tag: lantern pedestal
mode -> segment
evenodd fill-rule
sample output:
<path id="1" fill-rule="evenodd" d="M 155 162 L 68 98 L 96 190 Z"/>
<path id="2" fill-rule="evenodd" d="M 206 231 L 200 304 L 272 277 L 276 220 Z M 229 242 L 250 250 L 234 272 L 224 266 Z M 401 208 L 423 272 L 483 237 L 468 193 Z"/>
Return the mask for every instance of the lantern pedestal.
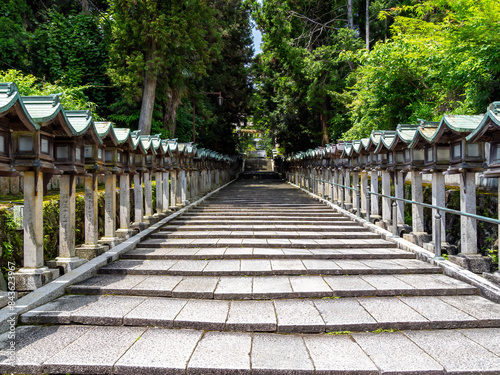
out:
<path id="1" fill-rule="evenodd" d="M 93 259 L 109 250 L 109 247 L 98 243 L 96 244 L 85 244 L 75 249 L 76 256 L 79 258 L 89 260 Z"/>
<path id="2" fill-rule="evenodd" d="M 449 255 L 449 261 L 458 265 L 463 268 L 475 273 L 483 273 L 490 272 L 491 268 L 491 263 L 492 258 L 483 256 L 478 254 L 461 254 L 455 255 Z"/>
<path id="3" fill-rule="evenodd" d="M 78 257 L 64 258 L 66 257 L 58 257 L 54 260 L 46 262 L 47 266 L 51 268 L 62 268 L 63 270 L 63 274 L 65 274 L 79 267 L 84 264 L 89 260 L 85 259 L 81 259 Z"/>
<path id="4" fill-rule="evenodd" d="M 41 267 L 37 268 L 22 268 L 14 273 L 15 283 L 15 287 L 16 291 L 33 291 L 39 288 L 53 280 L 57 278 L 60 274 L 59 269 L 50 269 L 47 267 Z"/>
<path id="5" fill-rule="evenodd" d="M 426 232 L 410 232 L 412 233 L 404 234 L 402 238 L 421 247 L 424 247 L 424 245 L 432 240 L 432 235 L 431 235 Z"/>

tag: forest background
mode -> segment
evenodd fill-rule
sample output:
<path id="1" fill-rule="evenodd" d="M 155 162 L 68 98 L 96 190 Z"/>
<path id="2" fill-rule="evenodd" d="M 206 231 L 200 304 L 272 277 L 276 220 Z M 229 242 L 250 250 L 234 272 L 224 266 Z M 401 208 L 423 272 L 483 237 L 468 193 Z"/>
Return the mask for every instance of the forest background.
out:
<path id="1" fill-rule="evenodd" d="M 264 145 L 271 150 L 277 143 L 282 154 L 303 150 L 340 139 L 356 139 L 367 135 L 374 129 L 394 129 L 398 123 L 417 123 L 420 119 L 437 120 L 445 113 L 462 114 L 483 114 L 489 103 L 500 99 L 500 3 L 494 0 L 187 0 L 0 0 L 0 81 L 15 81 L 24 95 L 61 94 L 66 109 L 91 109 L 97 118 L 113 121 L 116 126 L 142 130 L 142 134 L 156 134 L 186 142 L 192 139 L 193 112 L 196 120 L 196 143 L 224 153 L 243 152 L 249 144 L 248 139 L 236 136 L 236 124 L 262 131 Z M 262 33 L 262 52 L 253 57 L 252 22 Z M 218 102 L 218 91 L 224 98 L 221 106 Z"/>

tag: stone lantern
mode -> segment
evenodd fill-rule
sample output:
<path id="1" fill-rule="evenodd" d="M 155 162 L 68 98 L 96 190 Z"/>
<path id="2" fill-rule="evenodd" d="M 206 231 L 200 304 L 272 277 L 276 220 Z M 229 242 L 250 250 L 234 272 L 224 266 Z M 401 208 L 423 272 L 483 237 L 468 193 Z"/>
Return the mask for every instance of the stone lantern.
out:
<path id="1" fill-rule="evenodd" d="M 423 173 L 432 173 L 432 205 L 444 207 L 446 204 L 445 196 L 446 192 L 445 183 L 445 179 L 443 172 L 449 165 L 449 146 L 444 145 L 440 146 L 439 151 L 437 147 L 431 143 L 431 139 L 438 129 L 439 122 L 420 121 L 419 125 L 411 142 L 408 147 L 411 149 L 423 150 L 424 160 L 419 169 Z M 441 212 L 441 239 L 445 242 L 446 234 L 446 217 L 445 213 Z M 424 247 L 433 252 L 433 245 L 436 234 L 433 230 L 433 244 L 424 243 Z M 436 228 L 436 218 L 437 210 L 432 210 L 432 228 Z M 443 247 L 448 245 L 443 243 Z"/>
<path id="2" fill-rule="evenodd" d="M 39 150 L 39 134 L 41 127 L 41 123 L 32 117 L 25 106 L 15 83 L 1 83 L 0 88 L 0 118 L 1 140 L 0 151 L 1 157 L 0 176 L 16 176 L 15 164 L 21 164 L 21 169 L 24 173 L 24 211 L 23 224 L 24 230 L 23 253 L 23 268 L 14 274 L 16 282 L 16 290 L 33 290 L 52 280 L 56 275 L 49 270 L 44 264 L 43 243 L 43 198 L 41 193 L 43 186 L 42 162 L 37 162 L 33 151 Z M 26 160 L 14 161 L 15 154 L 26 156 Z"/>
<path id="3" fill-rule="evenodd" d="M 142 230 L 146 228 L 148 224 L 144 221 L 143 176 L 147 172 L 146 163 L 146 155 L 148 151 L 144 148 L 144 144 L 141 140 L 140 135 L 140 131 L 133 131 L 131 134 L 131 139 L 134 145 L 134 168 L 136 173 L 134 175 L 134 222 L 132 228 Z"/>
<path id="4" fill-rule="evenodd" d="M 127 239 L 136 232 L 130 227 L 131 220 L 130 209 L 130 175 L 135 175 L 135 167 L 134 162 L 135 156 L 134 143 L 131 137 L 131 133 L 130 129 L 124 128 L 114 128 L 113 126 L 112 130 L 116 138 L 118 144 L 117 153 L 117 165 L 121 170 L 119 177 L 119 229 L 116 230 L 116 236 L 123 240 Z"/>
<path id="5" fill-rule="evenodd" d="M 394 131 L 381 131 L 379 135 L 376 136 L 379 141 L 374 152 L 377 157 L 377 167 L 381 174 L 381 190 L 382 194 L 389 196 L 391 195 L 391 179 L 390 166 L 394 164 L 394 156 L 391 150 L 391 147 L 395 140 L 396 132 Z M 382 205 L 382 220 L 376 224 L 387 229 L 392 218 L 391 199 L 382 197 L 381 201 Z"/>
<path id="6" fill-rule="evenodd" d="M 139 136 L 139 144 L 141 144 L 145 152 L 142 158 L 143 179 L 144 185 L 144 205 L 145 203 L 144 219 L 148 224 L 152 224 L 156 222 L 156 218 L 153 217 L 154 213 L 153 214 L 152 183 L 152 174 L 154 173 L 156 166 L 156 154 L 151 137 L 149 136 Z M 137 162 L 137 152 L 136 155 L 136 168 L 138 167 Z"/>
<path id="7" fill-rule="evenodd" d="M 468 135 L 477 129 L 484 119 L 484 115 L 474 116 L 444 115 L 436 131 L 430 139 L 438 156 L 438 163 L 440 149 L 448 146 L 449 166 L 444 170 L 444 174 L 460 174 L 460 211 L 476 215 L 476 172 L 482 171 L 483 164 L 485 160 L 484 154 L 484 142 L 469 143 L 466 139 Z M 461 240 L 460 244 L 461 250 L 459 256 L 450 256 L 449 260 L 475 272 L 489 272 L 490 263 L 478 254 L 477 241 L 477 223 L 475 219 L 469 217 L 461 216 Z"/>

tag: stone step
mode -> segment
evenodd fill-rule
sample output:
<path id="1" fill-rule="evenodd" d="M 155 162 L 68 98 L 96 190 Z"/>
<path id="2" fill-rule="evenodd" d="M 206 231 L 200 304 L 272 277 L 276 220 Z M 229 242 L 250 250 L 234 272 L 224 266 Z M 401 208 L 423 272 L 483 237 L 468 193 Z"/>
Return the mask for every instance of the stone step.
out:
<path id="1" fill-rule="evenodd" d="M 202 208 L 219 209 L 225 209 L 233 207 L 238 208 L 247 209 L 272 210 L 278 208 L 288 209 L 292 208 L 296 209 L 297 208 L 308 208 L 327 210 L 331 210 L 331 208 L 323 204 L 301 203 L 272 203 L 270 202 L 266 203 L 262 203 L 258 201 L 254 203 L 250 203 L 246 204 L 239 201 L 234 202 L 236 203 L 232 203 L 222 204 L 217 202 L 209 203 L 202 203 L 196 207 Z"/>
<path id="2" fill-rule="evenodd" d="M 477 294 L 477 288 L 465 283 L 441 274 L 358 275 L 340 276 L 257 276 L 243 277 L 221 276 L 217 277 L 193 276 L 143 275 L 100 274 L 67 288 L 68 293 L 74 294 L 97 295 L 105 295 L 109 294 L 120 295 L 145 296 L 184 298 L 238 300 L 253 299 L 312 298 L 376 296 L 423 296 L 466 295 Z"/>
<path id="3" fill-rule="evenodd" d="M 328 212 L 302 212 L 302 209 L 298 214 L 297 210 L 289 211 L 285 211 L 279 210 L 279 214 L 275 211 L 263 212 L 249 211 L 246 213 L 239 211 L 216 211 L 212 212 L 194 211 L 189 210 L 181 216 L 184 217 L 220 217 L 218 216 L 226 217 L 254 217 L 271 218 L 275 217 L 310 218 L 336 218 L 344 216 L 338 213 Z"/>
<path id="4" fill-rule="evenodd" d="M 261 225 L 252 225 L 250 224 L 246 225 L 242 224 L 238 225 L 219 225 L 215 224 L 195 225 L 196 224 L 191 225 L 187 224 L 175 225 L 170 224 L 163 226 L 163 230 L 168 231 L 247 231 L 252 231 L 256 232 L 267 231 L 277 231 L 286 232 L 285 234 L 298 231 L 303 232 L 337 232 L 368 231 L 368 229 L 354 223 L 346 223 L 335 225 Z"/>
<path id="5" fill-rule="evenodd" d="M 500 329 L 492 328 L 448 330 L 409 330 L 390 332 L 340 332 L 336 334 L 290 334 L 239 332 L 226 332 L 152 327 L 71 325 L 55 326 L 28 326 L 18 327 L 16 338 L 16 360 L 14 366 L 5 361 L 0 365 L 0 370 L 5 373 L 98 374 L 251 374 L 299 374 L 303 375 L 324 374 L 350 375 L 355 374 L 373 375 L 392 374 L 497 374 L 500 367 Z M 4 351 L 10 341 L 6 333 L 0 337 Z"/>
<path id="6" fill-rule="evenodd" d="M 500 305 L 479 296 L 451 296 L 431 297 L 427 296 L 399 297 L 373 297 L 310 299 L 244 300 L 236 301 L 155 297 L 120 296 L 112 295 L 102 296 L 90 296 L 68 295 L 62 297 L 22 315 L 20 321 L 24 324 L 74 324 L 99 325 L 150 326 L 170 328 L 184 328 L 219 331 L 273 332 L 286 333 L 317 333 L 347 331 L 403 330 L 477 328 L 500 328 Z"/>
<path id="7" fill-rule="evenodd" d="M 150 238 L 157 239 L 188 239 L 192 238 L 199 239 L 247 239 L 251 238 L 262 239 L 346 239 L 380 239 L 380 235 L 363 228 L 358 227 L 356 231 L 316 232 L 302 232 L 298 231 L 294 232 L 290 231 L 283 232 L 279 231 L 242 231 L 222 230 L 186 231 L 169 231 L 167 226 L 163 228 L 167 230 L 159 231 L 150 235 Z"/>
<path id="8" fill-rule="evenodd" d="M 196 248 L 187 249 L 183 248 L 173 248 L 169 249 L 159 248 L 145 248 L 139 247 L 123 254 L 121 259 L 200 259 L 204 260 L 223 259 L 301 259 L 414 259 L 416 254 L 395 248 L 361 249 L 349 249 L 345 250 L 341 249 L 330 250 L 326 249 L 313 250 L 303 249 L 296 249 L 250 248 L 244 248 L 240 247 L 232 248 L 204 248 L 200 249 Z"/>
<path id="9" fill-rule="evenodd" d="M 248 238 L 239 239 L 237 238 L 217 238 L 191 239 L 186 238 L 182 239 L 149 239 L 141 242 L 141 247 L 154 248 L 177 248 L 181 247 L 186 248 L 227 247 L 237 247 L 235 246 L 250 247 L 282 248 L 297 249 L 326 249 L 349 248 L 386 248 L 397 247 L 394 243 L 379 238 L 367 239 L 292 239 L 270 239 Z"/>
<path id="10" fill-rule="evenodd" d="M 181 217 L 181 218 L 170 221 L 169 224 L 196 225 L 257 225 L 261 227 L 276 225 L 315 225 L 319 226 L 330 225 L 341 226 L 346 224 L 351 225 L 356 224 L 347 217 L 340 217 L 333 220 L 319 219 L 321 220 L 313 220 L 309 219 L 299 220 L 284 219 L 276 220 L 268 220 L 264 221 L 257 219 L 225 219 L 221 218 L 215 219 L 185 219 Z"/>
<path id="11" fill-rule="evenodd" d="M 251 275 L 260 276 L 283 275 L 344 275 L 389 274 L 408 274 L 441 273 L 443 269 L 415 259 L 383 259 L 351 260 L 295 259 L 249 259 L 195 260 L 173 259 L 171 260 L 121 260 L 114 262 L 99 269 L 99 273 L 104 274 L 164 275 L 197 276 L 246 276 Z"/>
<path id="12" fill-rule="evenodd" d="M 270 212 L 274 214 L 278 208 L 280 213 L 292 213 L 296 214 L 299 209 L 301 214 L 305 213 L 332 214 L 337 214 L 338 217 L 343 215 L 336 213 L 329 208 L 325 206 L 324 208 L 293 207 L 287 208 L 278 207 L 266 208 L 245 208 L 231 207 L 213 208 L 209 207 L 205 208 L 193 208 L 188 211 L 194 213 L 253 213 L 255 214 L 257 210 L 258 213 L 263 215 Z"/>
<path id="13" fill-rule="evenodd" d="M 194 219 L 186 219 L 181 217 L 181 218 L 170 221 L 169 224 L 196 225 L 258 225 L 263 226 L 263 220 L 255 219 L 233 219 L 235 218 L 227 219 L 222 218 L 214 219 L 204 219 L 200 218 Z M 272 220 L 266 219 L 265 223 L 270 226 L 275 225 L 304 225 L 319 226 L 330 225 L 341 226 L 346 224 L 353 225 L 353 223 L 348 217 L 344 217 L 331 220 L 322 219 L 320 220 L 312 220 L 308 219 L 300 220 L 280 219 L 278 220 L 274 219 Z"/>

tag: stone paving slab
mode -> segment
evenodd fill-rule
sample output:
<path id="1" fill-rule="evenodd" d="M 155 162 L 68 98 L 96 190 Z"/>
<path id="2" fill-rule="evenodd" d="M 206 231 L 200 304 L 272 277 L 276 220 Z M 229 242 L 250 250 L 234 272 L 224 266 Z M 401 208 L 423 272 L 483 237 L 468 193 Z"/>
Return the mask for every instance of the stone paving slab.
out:
<path id="1" fill-rule="evenodd" d="M 224 330 L 229 310 L 230 303 L 228 301 L 218 300 L 189 300 L 176 317 L 174 323 L 174 327 L 185 328 L 193 328 L 211 330 Z"/>
<path id="2" fill-rule="evenodd" d="M 145 332 L 146 328 L 141 327 L 109 327 L 97 326 L 44 362 L 43 368 L 45 372 L 50 373 L 99 374 L 111 373 L 113 366 L 118 360 L 141 336 Z"/>
<path id="3" fill-rule="evenodd" d="M 224 230 L 234 232 L 242 232 L 247 231 L 260 233 L 269 231 L 296 232 L 334 232 L 338 231 L 349 232 L 354 231 L 365 232 L 366 230 L 360 225 L 352 223 L 353 224 L 321 225 L 316 226 L 306 225 L 284 225 L 276 224 L 259 226 L 250 224 L 229 225 L 198 225 L 194 224 L 190 225 L 187 221 L 185 225 L 167 225 L 162 228 L 162 231 L 156 233 L 162 233 L 192 231 L 197 232 L 209 230 Z"/>
<path id="4" fill-rule="evenodd" d="M 445 367 L 447 373 L 469 373 L 498 374 L 500 371 L 500 357 L 485 348 L 458 331 L 440 330 L 442 331 L 404 331 L 403 334 L 432 356 L 438 362 Z"/>
<path id="5" fill-rule="evenodd" d="M 278 332 L 325 332 L 325 323 L 312 300 L 298 300 L 276 300 L 274 301 L 278 323 Z"/>
<path id="6" fill-rule="evenodd" d="M 363 333 L 353 334 L 352 336 L 356 342 L 375 364 L 384 374 L 411 374 L 422 373 L 434 375 L 443 374 L 443 366 L 432 357 L 404 335 L 398 332 L 387 333 L 383 332 L 381 333 Z"/>
<path id="7" fill-rule="evenodd" d="M 207 332 L 203 337 L 197 346 L 195 351 L 189 361 L 187 370 L 187 374 L 215 374 L 219 375 L 228 374 L 251 374 L 250 354 L 252 347 L 252 338 L 250 334 L 242 333 L 231 333 Z"/>
<path id="8" fill-rule="evenodd" d="M 123 324 L 123 317 L 141 303 L 145 301 L 145 297 L 125 296 L 119 296 L 109 295 L 101 298 L 95 302 L 88 305 L 76 311 L 71 314 L 71 319 L 73 322 L 85 324 L 112 325 L 119 325 Z"/>
<path id="9" fill-rule="evenodd" d="M 141 337 L 116 363 L 114 367 L 114 373 L 122 375 L 153 374 L 151 375 L 170 374 L 184 374 L 189 360 L 196 346 L 203 335 L 203 331 L 179 330 L 170 330 L 154 328 L 149 328 Z"/>
<path id="10" fill-rule="evenodd" d="M 166 275 L 160 276 L 156 275 L 152 275 L 147 277 L 142 281 L 129 290 L 129 294 L 133 295 L 137 295 L 158 296 L 168 297 L 172 296 L 172 290 L 184 279 L 180 276 L 176 276 Z M 134 276 L 130 275 L 126 277 Z"/>
<path id="11" fill-rule="evenodd" d="M 314 366 L 301 336 L 289 335 L 263 334 L 254 334 L 253 339 L 251 355 L 252 371 L 253 374 L 291 374 L 314 373 Z"/>
<path id="12" fill-rule="evenodd" d="M 219 282 L 214 292 L 214 299 L 251 299 L 253 295 L 253 277 L 221 277 Z"/>
<path id="13" fill-rule="evenodd" d="M 276 314 L 274 305 L 272 301 L 232 301 L 226 325 L 226 329 L 230 331 L 276 331 L 277 327 Z"/>
<path id="14" fill-rule="evenodd" d="M 314 300 L 315 306 L 320 313 L 325 323 L 325 331 L 329 332 L 334 331 L 349 331 L 374 330 L 378 328 L 377 322 L 356 299 L 350 298 L 340 298 L 338 299 L 320 299 Z"/>
<path id="15" fill-rule="evenodd" d="M 133 326 L 156 326 L 170 328 L 174 327 L 174 320 L 187 303 L 189 300 L 182 299 L 166 298 L 152 297 L 147 299 L 125 315 L 123 318 L 123 324 Z"/>
<path id="16" fill-rule="evenodd" d="M 214 292 L 216 288 L 220 278 L 212 277 L 205 277 L 201 278 L 197 277 L 184 277 L 182 281 L 176 286 L 172 292 L 172 297 L 183 298 L 189 298 L 193 297 L 198 298 L 213 298 Z"/>
<path id="17" fill-rule="evenodd" d="M 378 369 L 367 354 L 352 340 L 351 336 L 347 335 L 328 336 L 322 335 L 308 335 L 304 337 L 304 341 L 310 356 L 314 364 L 316 374 L 343 374 L 374 375 L 379 374 Z"/>
<path id="18" fill-rule="evenodd" d="M 9 354 L 5 349 L 11 340 L 5 334 L 0 337 L 0 372 L 5 373 L 15 372 L 29 374 L 44 373 L 43 364 L 48 360 L 87 332 L 91 331 L 96 327 L 90 326 L 53 326 L 47 327 L 33 326 L 17 327 L 16 337 L 15 354 L 14 361 L 8 360 Z M 15 363 L 15 367 L 10 366 L 9 363 Z"/>

